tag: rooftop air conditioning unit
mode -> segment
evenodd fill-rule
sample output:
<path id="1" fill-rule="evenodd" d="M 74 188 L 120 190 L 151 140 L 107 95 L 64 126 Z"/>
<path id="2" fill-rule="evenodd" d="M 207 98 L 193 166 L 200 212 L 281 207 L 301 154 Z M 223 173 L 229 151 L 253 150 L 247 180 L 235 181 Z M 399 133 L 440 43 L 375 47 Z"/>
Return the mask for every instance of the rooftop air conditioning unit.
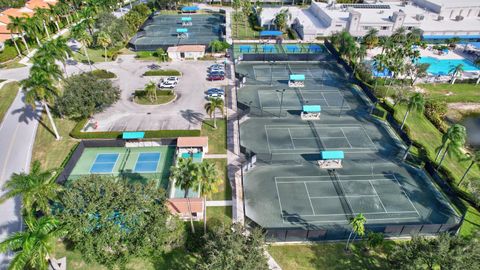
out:
<path id="1" fill-rule="evenodd" d="M 464 18 L 465 17 L 459 15 L 455 17 L 455 20 L 458 21 L 462 21 Z"/>
<path id="2" fill-rule="evenodd" d="M 415 19 L 419 21 L 424 20 L 424 15 L 422 14 L 417 14 L 415 18 L 417 18 Z"/>
<path id="3" fill-rule="evenodd" d="M 438 16 L 437 20 L 440 21 L 444 20 L 444 17 L 442 16 Z"/>

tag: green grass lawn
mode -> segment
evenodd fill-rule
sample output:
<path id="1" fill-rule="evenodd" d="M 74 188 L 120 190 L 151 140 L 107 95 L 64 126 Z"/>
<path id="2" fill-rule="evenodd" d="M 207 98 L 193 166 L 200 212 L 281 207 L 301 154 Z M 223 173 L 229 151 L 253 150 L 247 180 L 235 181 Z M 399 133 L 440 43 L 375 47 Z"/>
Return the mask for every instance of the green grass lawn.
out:
<path id="1" fill-rule="evenodd" d="M 228 180 L 227 169 L 227 159 L 206 159 L 207 162 L 211 162 L 215 164 L 217 169 L 218 175 L 221 180 L 217 186 L 217 192 L 213 194 L 209 197 L 206 199 L 211 200 L 231 200 L 232 198 L 232 190 L 230 184 Z"/>
<path id="2" fill-rule="evenodd" d="M 209 150 L 208 154 L 226 154 L 227 149 L 226 134 L 226 119 L 216 119 L 217 129 L 214 129 L 213 120 L 205 120 L 202 125 L 201 136 L 208 136 L 209 140 Z"/>
<path id="3" fill-rule="evenodd" d="M 427 91 L 427 95 L 429 99 L 446 101 L 447 103 L 466 102 L 480 103 L 480 85 L 470 84 L 421 84 L 417 86 L 419 86 Z"/>
<path id="4" fill-rule="evenodd" d="M 310 269 L 335 270 L 339 270 L 348 269 L 352 270 L 359 269 L 388 269 L 385 251 L 390 249 L 394 246 L 395 242 L 391 241 L 385 241 L 384 246 L 367 254 L 363 249 L 362 243 L 353 244 L 350 253 L 344 252 L 345 242 L 316 244 L 308 245 L 275 245 L 269 246 L 268 251 L 280 266 L 284 270 L 290 270 L 299 269 L 306 270 Z"/>
<path id="5" fill-rule="evenodd" d="M 207 207 L 207 227 L 213 227 L 223 225 L 230 225 L 232 222 L 232 206 L 221 206 L 217 207 Z"/>
<path id="6" fill-rule="evenodd" d="M 87 48 L 88 55 L 92 63 L 103 62 L 105 61 L 105 57 L 103 56 L 104 50 L 103 48 Z M 83 48 L 78 51 L 79 52 L 74 52 L 72 56 L 75 60 L 83 63 L 88 64 L 87 58 L 84 52 Z M 107 61 L 111 61 L 111 59 L 107 58 Z"/>
<path id="7" fill-rule="evenodd" d="M 464 222 L 463 223 L 460 230 L 460 235 L 465 236 L 470 236 L 474 234 L 472 233 L 479 231 L 480 229 L 480 213 L 474 208 L 470 206 L 467 211 Z"/>
<path id="8" fill-rule="evenodd" d="M 251 25 L 248 21 L 246 17 L 241 13 L 238 22 L 234 19 L 234 15 L 233 11 L 231 15 L 232 29 L 232 38 L 235 39 L 258 39 L 259 37 L 259 31 L 254 30 Z"/>
<path id="9" fill-rule="evenodd" d="M 27 66 L 18 62 L 22 59 L 18 58 L 16 60 L 3 64 L 0 65 L 0 68 L 3 69 L 8 69 L 21 68 Z"/>
<path id="10" fill-rule="evenodd" d="M 55 119 L 56 125 L 62 139 L 58 141 L 55 140 L 55 137 L 51 131 L 51 126 L 47 116 L 43 115 L 42 121 L 39 124 L 35 140 L 32 157 L 32 161 L 37 160 L 41 161 L 43 168 L 47 169 L 60 167 L 62 163 L 78 141 L 70 137 L 69 134 L 77 122 L 66 119 Z"/>
<path id="11" fill-rule="evenodd" d="M 11 83 L 6 83 L 0 90 L 0 121 L 2 121 L 6 113 L 14 100 L 16 96 L 20 86 L 18 82 L 9 82 Z"/>
<path id="12" fill-rule="evenodd" d="M 140 95 L 135 97 L 135 103 L 142 105 L 159 105 L 164 104 L 170 102 L 175 99 L 176 95 L 171 92 L 173 91 L 167 90 L 157 90 L 157 99 L 152 101 L 147 95 Z"/>

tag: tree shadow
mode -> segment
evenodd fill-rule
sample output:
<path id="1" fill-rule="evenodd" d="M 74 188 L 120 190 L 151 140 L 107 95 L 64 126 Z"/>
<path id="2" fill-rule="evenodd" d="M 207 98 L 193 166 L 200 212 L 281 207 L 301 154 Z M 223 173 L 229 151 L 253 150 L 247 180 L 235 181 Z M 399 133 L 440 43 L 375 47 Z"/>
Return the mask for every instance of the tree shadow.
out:
<path id="1" fill-rule="evenodd" d="M 198 112 L 196 112 L 190 109 L 187 110 L 184 110 L 180 111 L 182 117 L 190 123 L 193 124 L 197 124 L 203 121 L 203 114 Z"/>

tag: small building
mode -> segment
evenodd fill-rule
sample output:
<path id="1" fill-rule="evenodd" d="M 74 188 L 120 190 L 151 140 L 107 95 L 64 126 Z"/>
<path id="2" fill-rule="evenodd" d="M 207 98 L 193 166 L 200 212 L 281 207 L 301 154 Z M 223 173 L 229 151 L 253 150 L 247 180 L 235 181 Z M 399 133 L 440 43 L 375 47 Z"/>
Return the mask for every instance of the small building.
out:
<path id="1" fill-rule="evenodd" d="M 206 45 L 181 45 L 181 46 L 177 46 L 169 47 L 167 51 L 169 58 L 173 60 L 190 59 L 196 60 L 205 56 Z"/>
<path id="2" fill-rule="evenodd" d="M 193 154 L 198 153 L 207 153 L 208 151 L 208 137 L 203 136 L 205 137 L 178 137 L 177 142 L 177 151 L 179 155 L 181 155 L 185 153 L 189 153 Z"/>
<path id="3" fill-rule="evenodd" d="M 167 206 L 169 210 L 173 215 L 177 215 L 180 219 L 185 220 L 190 220 L 190 210 L 194 220 L 199 220 L 203 219 L 204 207 L 203 198 L 171 198 L 167 200 Z"/>

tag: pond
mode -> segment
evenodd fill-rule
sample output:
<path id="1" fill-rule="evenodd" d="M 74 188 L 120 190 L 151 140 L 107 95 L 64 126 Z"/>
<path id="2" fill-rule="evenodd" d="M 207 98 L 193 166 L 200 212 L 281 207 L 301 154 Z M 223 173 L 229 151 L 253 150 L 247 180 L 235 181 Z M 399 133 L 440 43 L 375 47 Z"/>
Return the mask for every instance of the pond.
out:
<path id="1" fill-rule="evenodd" d="M 466 116 L 462 119 L 461 124 L 465 126 L 467 130 L 467 134 L 468 136 L 467 140 L 468 144 L 475 148 L 480 149 L 480 114 L 474 114 Z"/>

